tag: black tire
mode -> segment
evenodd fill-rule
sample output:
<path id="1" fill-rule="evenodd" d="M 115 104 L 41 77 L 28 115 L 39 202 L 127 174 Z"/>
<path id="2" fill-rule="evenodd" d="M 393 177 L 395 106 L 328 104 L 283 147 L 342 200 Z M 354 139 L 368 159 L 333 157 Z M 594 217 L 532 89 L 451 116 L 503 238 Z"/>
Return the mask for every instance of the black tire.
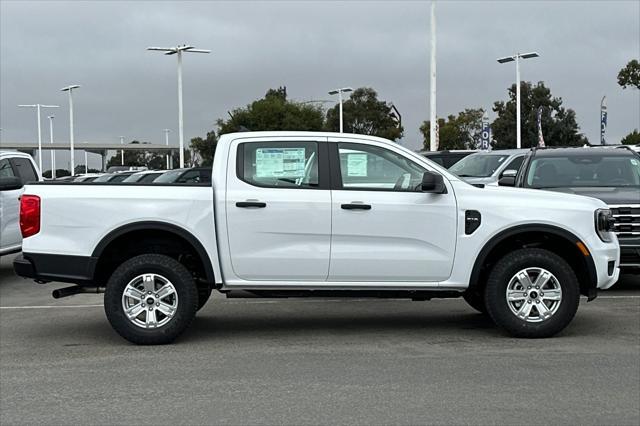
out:
<path id="1" fill-rule="evenodd" d="M 573 270 L 566 261 L 554 253 L 543 249 L 532 248 L 530 249 L 519 249 L 504 256 L 494 267 L 490 273 L 485 292 L 485 304 L 489 315 L 495 323 L 515 337 L 536 338 L 551 337 L 565 328 L 571 321 L 575 315 L 579 304 L 579 283 Z M 512 312 L 506 299 L 506 293 L 509 282 L 517 273 L 526 268 L 544 268 L 556 277 L 562 293 L 562 297 L 555 313 L 550 317 L 540 322 L 528 322 L 520 318 Z"/>
<path id="2" fill-rule="evenodd" d="M 119 266 L 111 276 L 107 284 L 104 299 L 104 308 L 107 317 L 114 330 L 124 338 L 132 343 L 144 345 L 163 344 L 171 343 L 190 325 L 195 315 L 198 305 L 198 290 L 190 272 L 180 263 L 171 257 L 157 254 L 145 254 L 130 259 Z M 173 284 L 178 298 L 177 306 L 174 314 L 166 324 L 153 328 L 143 328 L 130 321 L 124 311 L 122 298 L 123 293 L 129 282 L 139 275 L 152 273 L 163 276 Z"/>
<path id="3" fill-rule="evenodd" d="M 198 304 L 197 311 L 198 311 L 203 307 L 204 307 L 211 295 L 212 291 L 213 290 L 209 287 L 200 286 L 199 288 L 198 286 Z"/>
<path id="4" fill-rule="evenodd" d="M 467 304 L 477 311 L 483 314 L 487 313 L 486 305 L 485 304 L 484 293 L 478 291 L 472 290 L 468 290 L 462 295 Z"/>

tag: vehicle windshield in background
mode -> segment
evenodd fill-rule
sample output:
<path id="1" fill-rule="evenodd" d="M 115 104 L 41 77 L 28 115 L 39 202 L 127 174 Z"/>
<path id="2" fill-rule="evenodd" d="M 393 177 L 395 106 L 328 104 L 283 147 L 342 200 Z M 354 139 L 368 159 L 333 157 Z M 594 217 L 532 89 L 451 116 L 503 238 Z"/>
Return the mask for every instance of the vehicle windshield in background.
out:
<path id="1" fill-rule="evenodd" d="M 178 179 L 181 174 L 184 173 L 184 170 L 180 169 L 179 170 L 175 170 L 166 172 L 156 179 L 155 178 L 154 183 L 171 183 Z"/>
<path id="2" fill-rule="evenodd" d="M 526 177 L 526 186 L 533 188 L 578 187 L 617 187 L 640 186 L 640 159 L 636 156 L 620 156 L 594 155 L 584 156 L 550 157 L 535 158 L 532 162 Z"/>
<path id="3" fill-rule="evenodd" d="M 494 154 L 474 154 L 464 158 L 452 166 L 449 171 L 460 177 L 489 177 L 501 166 L 508 157 L 508 155 Z"/>
<path id="4" fill-rule="evenodd" d="M 125 179 L 124 178 L 123 182 L 128 183 L 134 182 L 141 183 L 148 183 L 152 182 L 159 177 L 162 173 L 163 172 L 160 172 L 156 173 L 149 173 L 139 174 L 135 173 L 129 176 Z"/>
<path id="5" fill-rule="evenodd" d="M 93 182 L 108 182 L 110 178 L 114 177 L 113 176 L 113 174 L 106 174 L 96 178 Z"/>

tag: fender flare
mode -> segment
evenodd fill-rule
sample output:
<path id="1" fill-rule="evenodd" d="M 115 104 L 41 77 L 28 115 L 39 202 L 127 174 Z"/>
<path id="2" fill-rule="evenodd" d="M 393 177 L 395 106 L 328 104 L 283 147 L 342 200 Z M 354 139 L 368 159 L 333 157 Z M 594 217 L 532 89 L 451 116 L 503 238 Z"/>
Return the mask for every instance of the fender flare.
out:
<path id="1" fill-rule="evenodd" d="M 562 238 L 574 245 L 578 242 L 582 242 L 582 240 L 572 233 L 556 226 L 543 224 L 526 224 L 515 226 L 502 231 L 492 237 L 483 247 L 476 258 L 469 281 L 469 287 L 476 286 L 479 279 L 482 268 L 490 252 L 502 242 L 511 237 L 526 232 L 537 232 L 553 234 Z M 597 273 L 594 261 L 591 255 L 583 257 L 587 270 L 587 274 L 589 278 L 588 287 L 589 291 L 597 289 Z"/>
<path id="2" fill-rule="evenodd" d="M 190 232 L 179 226 L 163 222 L 149 221 L 141 221 L 127 224 L 117 228 L 111 231 L 106 235 L 102 239 L 95 248 L 91 256 L 94 258 L 99 259 L 106 247 L 112 242 L 119 237 L 133 231 L 148 230 L 152 230 L 165 231 L 176 235 L 186 240 L 195 250 L 203 264 L 207 281 L 211 283 L 215 283 L 215 276 L 211 260 L 207 252 L 201 242 Z"/>

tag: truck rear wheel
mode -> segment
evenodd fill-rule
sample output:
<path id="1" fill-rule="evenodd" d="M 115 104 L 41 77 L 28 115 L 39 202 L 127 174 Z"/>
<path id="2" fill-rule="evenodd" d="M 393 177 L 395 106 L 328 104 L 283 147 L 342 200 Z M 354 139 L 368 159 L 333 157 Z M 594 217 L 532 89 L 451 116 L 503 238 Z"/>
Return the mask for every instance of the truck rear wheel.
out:
<path id="1" fill-rule="evenodd" d="M 132 343 L 141 344 L 164 344 L 172 342 L 189 326 L 195 316 L 198 305 L 198 289 L 190 273 L 181 263 L 170 257 L 157 254 L 145 254 L 133 258 L 120 265 L 111 276 L 107 284 L 104 299 L 105 312 L 110 323 L 117 333 Z"/>
<path id="2" fill-rule="evenodd" d="M 566 261 L 554 253 L 543 249 L 531 248 L 517 250 L 508 254 L 499 260 L 490 273 L 485 292 L 485 303 L 489 314 L 496 324 L 516 337 L 539 338 L 552 336 L 564 329 L 574 317 L 579 304 L 579 283 L 573 270 Z"/>

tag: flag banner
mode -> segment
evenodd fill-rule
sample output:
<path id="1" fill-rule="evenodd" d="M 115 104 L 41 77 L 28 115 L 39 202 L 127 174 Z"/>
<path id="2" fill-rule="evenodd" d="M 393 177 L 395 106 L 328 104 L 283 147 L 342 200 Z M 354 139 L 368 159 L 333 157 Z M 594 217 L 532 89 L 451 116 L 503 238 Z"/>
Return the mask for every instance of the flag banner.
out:
<path id="1" fill-rule="evenodd" d="M 602 97 L 600 112 L 600 120 L 601 128 L 600 141 L 601 145 L 605 145 L 606 143 L 605 135 L 607 124 L 607 115 L 606 96 Z"/>
<path id="2" fill-rule="evenodd" d="M 480 143 L 480 149 L 483 150 L 490 150 L 490 125 L 488 119 L 485 117 L 483 117 L 482 126 L 481 138 Z"/>
<path id="3" fill-rule="evenodd" d="M 543 108 L 541 105 L 538 109 L 537 114 L 537 118 L 538 138 L 538 147 L 545 147 L 545 143 L 542 130 L 542 114 Z"/>

